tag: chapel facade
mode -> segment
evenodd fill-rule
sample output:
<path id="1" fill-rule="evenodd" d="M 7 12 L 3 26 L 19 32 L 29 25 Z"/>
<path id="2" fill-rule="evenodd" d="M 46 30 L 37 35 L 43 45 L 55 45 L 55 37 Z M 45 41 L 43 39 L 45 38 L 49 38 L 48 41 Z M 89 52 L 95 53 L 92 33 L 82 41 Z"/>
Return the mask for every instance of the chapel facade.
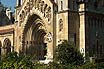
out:
<path id="1" fill-rule="evenodd" d="M 104 56 L 104 30 L 103 32 L 104 26 L 104 1 L 102 0 L 59 0 L 17 0 L 17 4 L 16 6 L 14 18 L 15 19 L 14 23 L 13 21 L 8 24 L 3 25 L 5 26 L 0 26 L 0 49 L 1 55 L 12 51 L 16 51 L 19 53 L 23 53 L 29 55 L 35 56 L 37 60 L 49 60 L 49 61 L 53 60 L 54 57 L 56 52 L 55 51 L 59 43 L 60 44 L 63 40 L 67 40 L 73 42 L 79 48 L 80 52 L 84 54 L 83 56 L 89 55 L 89 57 L 91 57 L 100 58 Z"/>

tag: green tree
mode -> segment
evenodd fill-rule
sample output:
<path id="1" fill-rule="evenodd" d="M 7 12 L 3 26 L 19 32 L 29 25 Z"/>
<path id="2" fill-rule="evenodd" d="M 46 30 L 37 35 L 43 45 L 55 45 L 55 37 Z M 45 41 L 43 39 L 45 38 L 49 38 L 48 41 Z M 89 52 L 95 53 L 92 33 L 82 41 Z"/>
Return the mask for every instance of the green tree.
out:
<path id="1" fill-rule="evenodd" d="M 32 57 L 26 56 L 23 54 L 19 54 L 16 52 L 11 52 L 9 53 L 2 58 L 0 62 L 0 69 L 23 69 L 30 68 L 30 69 L 34 67 L 34 63 L 32 62 L 30 58 Z"/>
<path id="2" fill-rule="evenodd" d="M 70 42 L 70 44 L 68 41 L 64 40 L 61 44 L 58 45 L 57 51 L 57 55 L 56 59 L 57 59 L 59 63 L 67 65 L 65 64 L 69 65 L 68 64 L 78 65 L 83 64 L 84 60 L 83 56 L 78 49 L 74 44 Z"/>

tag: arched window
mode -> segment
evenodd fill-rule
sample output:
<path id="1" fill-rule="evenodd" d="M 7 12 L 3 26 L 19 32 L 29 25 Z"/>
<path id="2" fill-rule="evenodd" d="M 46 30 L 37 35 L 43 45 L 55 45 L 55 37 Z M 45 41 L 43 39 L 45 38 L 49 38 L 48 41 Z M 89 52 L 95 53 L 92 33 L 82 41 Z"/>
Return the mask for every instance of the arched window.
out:
<path id="1" fill-rule="evenodd" d="M 3 47 L 6 55 L 7 54 L 10 52 L 11 52 L 11 41 L 7 38 L 6 38 L 3 43 Z"/>
<path id="2" fill-rule="evenodd" d="M 59 31 L 62 31 L 63 27 L 63 20 L 61 18 L 59 21 Z"/>

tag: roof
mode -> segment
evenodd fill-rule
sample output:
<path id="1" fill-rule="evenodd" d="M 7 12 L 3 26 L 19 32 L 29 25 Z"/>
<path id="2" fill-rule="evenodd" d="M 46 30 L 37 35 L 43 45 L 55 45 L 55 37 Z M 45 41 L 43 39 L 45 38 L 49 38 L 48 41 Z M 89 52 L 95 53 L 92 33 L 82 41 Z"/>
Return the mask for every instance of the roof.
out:
<path id="1" fill-rule="evenodd" d="M 12 28 L 10 29 L 8 29 L 0 30 L 0 34 L 10 33 L 14 31 L 14 29 Z"/>

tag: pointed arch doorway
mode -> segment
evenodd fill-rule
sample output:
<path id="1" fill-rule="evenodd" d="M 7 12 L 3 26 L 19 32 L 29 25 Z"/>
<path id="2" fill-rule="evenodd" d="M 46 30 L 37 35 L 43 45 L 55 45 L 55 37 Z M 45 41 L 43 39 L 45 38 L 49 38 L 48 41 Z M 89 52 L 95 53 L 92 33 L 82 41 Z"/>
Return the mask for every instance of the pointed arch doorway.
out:
<path id="1" fill-rule="evenodd" d="M 46 31 L 45 25 L 41 18 L 38 16 L 34 14 L 33 16 L 32 14 L 31 18 L 30 16 L 25 26 L 23 34 L 23 52 L 24 50 L 25 54 L 30 55 L 35 57 L 35 59 L 40 60 L 45 60 L 46 57 L 45 57 L 47 53 L 47 43 L 43 42 L 45 41 L 45 35 L 47 34 Z"/>

